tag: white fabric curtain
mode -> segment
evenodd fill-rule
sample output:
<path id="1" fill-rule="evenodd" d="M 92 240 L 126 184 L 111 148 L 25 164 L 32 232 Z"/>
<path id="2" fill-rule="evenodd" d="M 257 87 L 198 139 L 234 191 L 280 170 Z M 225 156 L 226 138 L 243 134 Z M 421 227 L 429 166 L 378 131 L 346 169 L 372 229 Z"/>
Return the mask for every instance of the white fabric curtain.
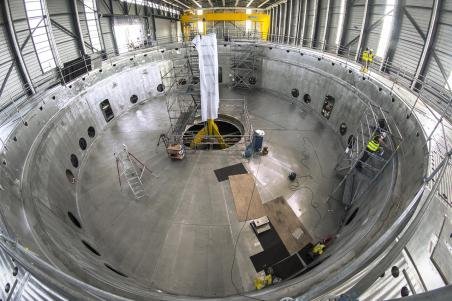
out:
<path id="1" fill-rule="evenodd" d="M 198 52 L 199 60 L 200 79 L 201 101 L 201 113 L 202 121 L 207 121 L 207 119 L 215 119 L 218 117 L 219 97 L 218 72 L 218 55 L 216 34 L 212 33 L 207 35 L 198 35 L 194 38 L 193 42 Z"/>

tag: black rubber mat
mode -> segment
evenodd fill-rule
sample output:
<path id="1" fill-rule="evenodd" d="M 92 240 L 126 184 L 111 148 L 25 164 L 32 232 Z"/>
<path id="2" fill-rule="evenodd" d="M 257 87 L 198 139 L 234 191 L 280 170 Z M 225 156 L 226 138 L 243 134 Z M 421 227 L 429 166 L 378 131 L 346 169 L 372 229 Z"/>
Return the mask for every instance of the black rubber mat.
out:
<path id="1" fill-rule="evenodd" d="M 268 267 L 269 267 L 282 260 L 290 255 L 289 253 L 283 244 L 277 244 L 266 250 L 250 257 L 250 261 L 251 260 L 256 271 L 257 272 L 261 271 Z"/>
<path id="2" fill-rule="evenodd" d="M 236 164 L 219 169 L 214 170 L 214 172 L 216 176 L 218 181 L 221 182 L 227 180 L 229 176 L 243 174 L 247 174 L 248 172 L 245 167 L 242 163 L 237 163 L 239 164 Z"/>
<path id="3" fill-rule="evenodd" d="M 272 266 L 274 273 L 274 275 L 282 279 L 283 280 L 285 280 L 295 275 L 301 271 L 304 267 L 303 263 L 302 263 L 297 254 L 295 254 L 291 256 L 287 258 L 286 258 Z"/>
<path id="4" fill-rule="evenodd" d="M 254 255 L 250 257 L 251 260 L 257 272 L 261 271 L 270 266 L 282 260 L 290 255 L 279 236 L 273 227 L 270 222 L 271 229 L 260 234 L 257 237 L 262 246 L 264 251 Z"/>
<path id="5" fill-rule="evenodd" d="M 269 222 L 271 229 L 260 234 L 257 237 L 261 245 L 264 250 L 268 249 L 274 246 L 275 245 L 283 245 L 284 247 L 283 243 L 278 234 L 271 223 L 270 224 Z"/>
<path id="6" fill-rule="evenodd" d="M 309 265 L 314 259 L 314 257 L 311 250 L 315 246 L 311 243 L 309 243 L 302 249 L 298 252 L 298 253 L 303 260 L 305 264 Z"/>

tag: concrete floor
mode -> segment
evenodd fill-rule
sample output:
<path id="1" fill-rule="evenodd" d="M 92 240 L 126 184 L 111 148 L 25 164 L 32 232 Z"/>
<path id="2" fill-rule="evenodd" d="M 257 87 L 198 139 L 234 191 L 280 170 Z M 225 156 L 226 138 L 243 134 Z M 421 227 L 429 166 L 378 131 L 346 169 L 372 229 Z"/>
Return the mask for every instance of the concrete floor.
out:
<path id="1" fill-rule="evenodd" d="M 170 292 L 195 296 L 222 296 L 252 290 L 255 271 L 248 257 L 261 251 L 261 246 L 249 227 L 238 222 L 228 181 L 218 182 L 212 170 L 241 162 L 257 177 L 259 191 L 264 202 L 283 195 L 315 241 L 329 234 L 335 234 L 344 215 L 344 210 L 340 202 L 333 199 L 327 202 L 329 194 L 339 181 L 334 172 L 336 162 L 343 150 L 336 133 L 323 122 L 317 114 L 302 111 L 294 105 L 278 96 L 262 91 L 239 91 L 221 87 L 220 98 L 235 98 L 246 97 L 254 129 L 262 129 L 266 131 L 265 144 L 269 146 L 270 153 L 264 157 L 256 157 L 247 163 L 237 152 L 219 151 L 206 151 L 190 152 L 184 161 L 170 161 L 163 147 L 156 148 L 159 135 L 168 130 L 169 124 L 164 99 L 153 100 L 136 107 L 129 112 L 115 119 L 105 133 L 98 137 L 81 169 L 77 192 L 77 201 L 82 224 L 91 237 L 96 248 L 112 266 L 145 285 Z M 143 181 L 148 198 L 136 201 L 126 187 L 120 188 L 113 153 L 119 149 L 123 143 L 128 146 L 129 151 L 154 171 L 155 177 L 145 173 Z M 293 170 L 300 175 L 311 176 L 302 178 L 300 188 L 294 191 L 290 189 L 287 174 Z M 240 235 L 235 253 L 234 246 L 240 231 Z"/>

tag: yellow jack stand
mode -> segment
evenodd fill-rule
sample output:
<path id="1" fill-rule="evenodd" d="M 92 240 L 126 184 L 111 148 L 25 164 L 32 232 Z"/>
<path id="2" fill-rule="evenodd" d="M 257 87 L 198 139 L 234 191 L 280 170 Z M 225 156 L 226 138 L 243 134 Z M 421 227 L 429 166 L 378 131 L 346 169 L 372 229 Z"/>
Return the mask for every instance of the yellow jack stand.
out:
<path id="1" fill-rule="evenodd" d="M 222 149 L 226 148 L 227 146 L 225 143 L 223 138 L 220 133 L 217 125 L 214 121 L 213 119 L 208 119 L 207 124 L 203 129 L 198 132 L 191 143 L 191 148 L 195 148 L 198 144 L 202 143 L 205 138 L 209 139 L 213 138 L 217 140 L 218 143 Z"/>

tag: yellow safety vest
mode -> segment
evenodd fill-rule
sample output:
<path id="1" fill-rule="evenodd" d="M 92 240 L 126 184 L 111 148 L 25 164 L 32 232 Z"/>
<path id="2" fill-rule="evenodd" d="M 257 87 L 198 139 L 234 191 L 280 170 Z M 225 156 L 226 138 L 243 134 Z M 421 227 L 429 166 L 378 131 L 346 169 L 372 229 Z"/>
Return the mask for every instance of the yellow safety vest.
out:
<path id="1" fill-rule="evenodd" d="M 380 145 L 377 141 L 376 143 L 373 139 L 369 141 L 367 145 L 367 149 L 372 152 L 376 152 L 380 149 Z"/>
<path id="2" fill-rule="evenodd" d="M 317 245 L 313 247 L 312 252 L 315 254 L 319 254 L 319 255 L 323 254 L 323 251 L 326 246 L 324 244 L 318 243 Z"/>
<path id="3" fill-rule="evenodd" d="M 369 58 L 369 55 L 368 51 L 364 51 L 362 55 L 362 60 L 363 62 L 367 62 Z"/>
<path id="4" fill-rule="evenodd" d="M 369 62 L 373 62 L 374 54 L 373 53 L 369 53 L 368 56 L 368 60 Z"/>

